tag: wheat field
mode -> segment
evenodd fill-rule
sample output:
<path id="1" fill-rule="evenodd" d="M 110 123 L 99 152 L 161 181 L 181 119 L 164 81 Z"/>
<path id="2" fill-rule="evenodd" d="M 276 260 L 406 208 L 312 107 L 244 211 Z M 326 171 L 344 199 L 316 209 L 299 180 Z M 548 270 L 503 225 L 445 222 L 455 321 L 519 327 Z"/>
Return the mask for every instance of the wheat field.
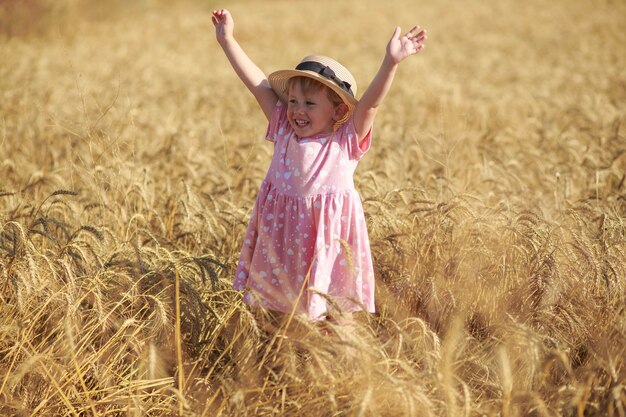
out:
<path id="1" fill-rule="evenodd" d="M 377 1 L 192 1 L 0 0 L 0 415 L 7 416 L 577 416 L 626 416 L 626 47 L 626 3 L 620 0 L 540 1 L 489 0 Z M 215 39 L 209 10 L 227 6 L 234 15 L 238 40 L 265 72 L 292 67 L 306 54 L 333 55 L 353 71 L 362 93 L 377 69 L 393 27 L 419 23 L 430 32 L 425 51 L 403 63 L 375 123 L 372 149 L 360 163 L 355 179 L 365 210 L 377 280 L 376 314 L 358 317 L 352 324 L 319 326 L 293 317 L 273 317 L 249 311 L 231 285 L 239 250 L 257 190 L 271 159 L 271 145 L 262 139 L 267 125 L 254 100 L 233 73 Z"/>

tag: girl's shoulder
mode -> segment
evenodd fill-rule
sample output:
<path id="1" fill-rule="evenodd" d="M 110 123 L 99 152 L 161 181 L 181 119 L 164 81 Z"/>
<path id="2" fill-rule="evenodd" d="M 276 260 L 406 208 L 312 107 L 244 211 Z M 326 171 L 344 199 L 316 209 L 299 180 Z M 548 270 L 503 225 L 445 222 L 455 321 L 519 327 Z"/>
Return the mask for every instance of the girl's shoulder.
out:
<path id="1" fill-rule="evenodd" d="M 290 134 L 293 130 L 290 125 L 287 118 L 287 106 L 280 100 L 278 100 L 272 112 L 266 134 L 266 139 L 272 142 L 276 142 L 279 135 L 283 135 Z"/>
<path id="2" fill-rule="evenodd" d="M 334 140 L 343 145 L 344 145 L 351 159 L 355 159 L 358 160 L 362 158 L 365 153 L 369 150 L 371 143 L 372 130 L 371 129 L 361 141 L 355 127 L 353 117 L 350 117 L 347 121 L 340 126 L 333 134 Z"/>

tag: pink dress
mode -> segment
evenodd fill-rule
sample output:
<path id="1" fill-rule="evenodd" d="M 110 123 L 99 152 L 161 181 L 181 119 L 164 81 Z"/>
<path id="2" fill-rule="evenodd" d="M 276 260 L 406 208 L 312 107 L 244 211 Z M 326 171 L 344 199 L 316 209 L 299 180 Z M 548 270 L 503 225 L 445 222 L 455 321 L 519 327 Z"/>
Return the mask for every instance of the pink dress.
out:
<path id="1" fill-rule="evenodd" d="M 306 138 L 298 138 L 288 122 L 285 105 L 279 101 L 272 113 L 266 138 L 274 143 L 274 153 L 268 172 L 260 188 L 245 237 L 235 276 L 234 289 L 245 290 L 244 301 L 250 305 L 286 313 L 305 314 L 311 319 L 322 319 L 332 303 L 343 311 L 348 312 L 363 310 L 374 312 L 374 276 L 369 242 L 362 204 L 353 182 L 353 175 L 358 162 L 371 145 L 371 130 L 360 146 L 352 118 L 343 124 L 335 133 Z"/>

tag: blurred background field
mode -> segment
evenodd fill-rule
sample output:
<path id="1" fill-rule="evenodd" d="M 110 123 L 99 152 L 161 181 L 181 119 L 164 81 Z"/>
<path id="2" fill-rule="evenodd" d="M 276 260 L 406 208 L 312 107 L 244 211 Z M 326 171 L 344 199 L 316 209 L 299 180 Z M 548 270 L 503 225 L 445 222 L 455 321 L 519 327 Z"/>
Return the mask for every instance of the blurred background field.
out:
<path id="1" fill-rule="evenodd" d="M 626 92 L 626 4 L 622 1 L 404 1 L 187 1 L 0 0 L 0 415 L 375 416 L 626 416 L 626 409 Z M 243 233 L 273 149 L 262 139 L 267 126 L 253 99 L 236 77 L 215 41 L 209 10 L 224 7 L 232 10 L 240 43 L 265 72 L 294 66 L 305 54 L 333 55 L 354 72 L 361 94 L 378 67 L 392 29 L 419 23 L 430 32 L 425 51 L 402 65 L 374 127 L 374 145 L 357 170 L 356 182 L 364 203 L 377 277 L 377 315 L 362 318 L 350 329 L 331 326 L 330 331 L 295 319 L 287 325 L 251 315 L 230 287 Z"/>

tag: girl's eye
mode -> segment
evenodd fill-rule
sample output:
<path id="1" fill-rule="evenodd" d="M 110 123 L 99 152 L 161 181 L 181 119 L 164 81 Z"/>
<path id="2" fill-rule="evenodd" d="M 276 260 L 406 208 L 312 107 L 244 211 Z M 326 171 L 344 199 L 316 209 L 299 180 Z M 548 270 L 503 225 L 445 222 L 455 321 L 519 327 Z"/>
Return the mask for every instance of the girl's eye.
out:
<path id="1" fill-rule="evenodd" d="M 312 106 L 316 104 L 315 103 L 310 101 L 306 101 L 306 105 L 308 106 Z"/>

